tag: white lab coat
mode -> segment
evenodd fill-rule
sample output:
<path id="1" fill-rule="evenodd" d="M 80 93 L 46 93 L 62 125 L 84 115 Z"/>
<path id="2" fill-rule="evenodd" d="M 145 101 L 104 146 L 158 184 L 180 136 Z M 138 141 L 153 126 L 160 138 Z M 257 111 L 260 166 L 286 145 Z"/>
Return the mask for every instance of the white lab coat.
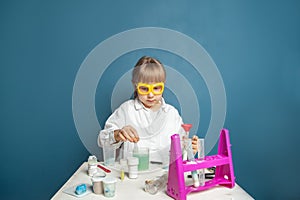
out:
<path id="1" fill-rule="evenodd" d="M 130 125 L 135 128 L 141 140 L 137 143 L 138 147 L 150 147 L 150 161 L 168 162 L 171 139 L 170 138 L 172 135 L 177 133 L 181 135 L 184 133 L 181 127 L 183 121 L 177 110 L 172 106 L 166 103 L 162 97 L 162 105 L 160 109 L 156 111 L 147 108 L 137 99 L 126 101 L 117 109 L 111 115 L 106 122 L 104 129 L 100 131 L 98 138 L 98 145 L 102 148 L 105 138 L 109 137 L 110 143 L 120 149 L 119 154 L 119 158 L 126 158 L 132 154 L 134 144 L 130 142 L 120 142 L 116 144 L 113 133 L 114 130 L 119 129 L 127 125 Z"/>

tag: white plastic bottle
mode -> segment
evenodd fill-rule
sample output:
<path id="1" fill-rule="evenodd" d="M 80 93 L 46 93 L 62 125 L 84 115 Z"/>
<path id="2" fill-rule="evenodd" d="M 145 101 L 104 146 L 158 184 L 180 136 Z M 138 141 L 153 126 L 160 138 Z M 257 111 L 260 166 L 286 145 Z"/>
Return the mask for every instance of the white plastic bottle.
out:
<path id="1" fill-rule="evenodd" d="M 129 157 L 127 158 L 128 168 L 128 174 L 130 179 L 136 179 L 138 176 L 138 169 L 139 159 L 136 157 Z"/>

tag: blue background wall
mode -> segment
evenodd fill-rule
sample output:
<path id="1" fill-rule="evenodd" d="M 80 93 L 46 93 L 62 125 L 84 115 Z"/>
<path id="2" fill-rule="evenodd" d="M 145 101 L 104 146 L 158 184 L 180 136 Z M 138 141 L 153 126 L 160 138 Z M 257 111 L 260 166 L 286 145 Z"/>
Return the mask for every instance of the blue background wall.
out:
<path id="1" fill-rule="evenodd" d="M 214 60 L 223 78 L 227 96 L 227 113 L 225 125 L 230 130 L 235 171 L 238 184 L 256 199 L 300 199 L 300 193 L 298 183 L 300 178 L 297 170 L 300 162 L 299 147 L 300 136 L 298 127 L 300 110 L 300 2 L 295 0 L 255 1 L 160 1 L 85 1 L 81 0 L 63 1 L 39 1 L 35 0 L 21 1 L 12 0 L 0 2 L 0 20 L 1 24 L 0 39 L 0 61 L 0 124 L 0 150 L 1 154 L 0 177 L 1 199 L 50 199 L 55 193 L 89 155 L 79 138 L 73 121 L 72 110 L 72 91 L 76 74 L 81 64 L 90 51 L 102 41 L 115 34 L 133 28 L 149 26 L 168 28 L 179 31 L 193 38 L 203 46 Z M 133 65 L 138 57 L 132 56 Z M 21 186 L 16 193 L 15 186 Z"/>

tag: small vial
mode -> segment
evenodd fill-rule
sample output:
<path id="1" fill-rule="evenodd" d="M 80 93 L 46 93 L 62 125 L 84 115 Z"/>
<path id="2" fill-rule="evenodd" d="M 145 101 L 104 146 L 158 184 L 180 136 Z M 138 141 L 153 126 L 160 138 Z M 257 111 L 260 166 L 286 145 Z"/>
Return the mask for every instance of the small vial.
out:
<path id="1" fill-rule="evenodd" d="M 187 154 L 188 158 L 188 161 L 193 162 L 195 162 L 195 160 L 192 147 L 192 141 L 190 138 L 188 141 L 188 150 L 187 148 L 188 152 Z M 197 170 L 193 170 L 195 171 L 191 171 L 192 177 L 193 179 L 194 187 L 199 187 L 200 185 L 199 179 L 197 174 Z"/>
<path id="2" fill-rule="evenodd" d="M 127 165 L 127 160 L 125 159 L 121 159 L 120 162 L 121 169 L 120 172 L 120 179 L 123 181 L 125 177 L 125 169 Z"/>
<path id="3" fill-rule="evenodd" d="M 188 158 L 187 152 L 189 151 L 187 151 L 188 145 L 188 138 L 184 137 L 182 141 L 183 145 L 182 152 L 182 158 L 183 160 L 187 160 Z"/>
<path id="4" fill-rule="evenodd" d="M 198 159 L 201 163 L 202 159 L 203 161 L 205 157 L 204 148 L 204 140 L 203 138 L 199 138 L 198 141 L 197 146 L 198 144 Z M 204 186 L 205 184 L 205 169 L 199 169 L 198 172 L 199 176 L 199 180 L 200 186 Z"/>
<path id="5" fill-rule="evenodd" d="M 183 160 L 187 160 L 188 155 L 187 154 L 188 150 L 187 147 L 188 149 L 188 144 L 189 132 L 192 127 L 192 124 L 182 124 L 181 126 L 183 129 L 185 133 L 185 134 L 182 140 L 183 145 L 182 150 L 182 156 Z"/>

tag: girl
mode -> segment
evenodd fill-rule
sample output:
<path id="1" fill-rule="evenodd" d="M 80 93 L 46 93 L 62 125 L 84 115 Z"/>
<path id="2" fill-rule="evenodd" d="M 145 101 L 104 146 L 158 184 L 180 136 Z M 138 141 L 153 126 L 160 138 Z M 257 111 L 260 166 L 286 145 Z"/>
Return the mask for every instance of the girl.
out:
<path id="1" fill-rule="evenodd" d="M 122 150 L 123 154 L 122 157 L 126 158 L 133 150 L 135 142 L 140 147 L 150 147 L 150 161 L 153 161 L 167 163 L 171 141 L 170 136 L 176 133 L 183 134 L 181 126 L 183 122 L 177 110 L 172 106 L 166 103 L 163 98 L 164 86 L 166 79 L 166 73 L 164 67 L 160 61 L 151 57 L 145 56 L 139 59 L 132 72 L 132 82 L 134 89 L 134 98 L 123 103 L 119 108 L 115 110 L 105 123 L 105 127 L 100 133 L 98 137 L 98 145 L 103 146 L 105 139 L 109 137 L 110 144 L 115 145 Z M 197 136 L 193 136 L 193 150 L 196 151 L 197 147 Z"/>

